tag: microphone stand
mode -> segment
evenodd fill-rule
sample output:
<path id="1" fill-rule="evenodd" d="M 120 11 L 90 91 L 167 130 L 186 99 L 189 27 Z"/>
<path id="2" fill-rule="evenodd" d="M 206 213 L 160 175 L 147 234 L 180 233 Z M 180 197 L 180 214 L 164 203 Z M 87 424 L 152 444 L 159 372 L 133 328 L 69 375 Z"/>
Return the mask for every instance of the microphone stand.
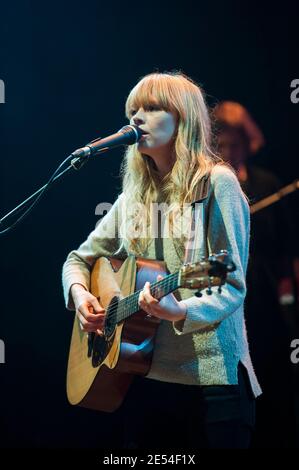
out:
<path id="1" fill-rule="evenodd" d="M 20 217 L 10 226 L 0 232 L 0 236 L 10 231 L 29 214 L 33 208 L 45 193 L 49 190 L 53 183 L 57 181 L 61 178 L 72 169 L 79 170 L 86 163 L 90 156 L 83 155 L 81 156 L 75 156 L 72 154 L 62 162 L 46 184 L 40 188 L 29 197 L 0 219 L 0 229 L 3 222 L 18 212 L 32 200 L 36 198 L 29 208 Z M 67 161 L 71 160 L 71 164 L 65 169 L 58 174 L 57 174 L 60 169 Z"/>
<path id="2" fill-rule="evenodd" d="M 19 211 L 35 197 L 34 201 L 24 213 L 10 226 L 5 229 L 0 231 L 0 236 L 10 231 L 22 221 L 27 216 L 42 197 L 49 189 L 52 184 L 68 172 L 72 168 L 79 170 L 93 154 L 103 153 L 112 148 L 122 145 L 130 145 L 137 142 L 141 137 L 143 132 L 135 125 L 126 125 L 120 129 L 117 133 L 103 139 L 98 138 L 90 142 L 84 147 L 76 150 L 63 161 L 52 175 L 47 183 L 6 215 L 0 219 L 0 228 L 4 221 Z M 60 173 L 59 172 L 61 168 L 71 160 L 71 165 Z"/>

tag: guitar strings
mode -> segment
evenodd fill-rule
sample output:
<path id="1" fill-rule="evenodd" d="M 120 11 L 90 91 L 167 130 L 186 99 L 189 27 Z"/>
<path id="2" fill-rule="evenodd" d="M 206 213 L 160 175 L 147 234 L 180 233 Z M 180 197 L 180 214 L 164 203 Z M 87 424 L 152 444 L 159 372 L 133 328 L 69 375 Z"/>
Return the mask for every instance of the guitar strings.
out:
<path id="1" fill-rule="evenodd" d="M 122 321 L 128 317 L 128 313 L 132 310 L 131 314 L 138 312 L 140 310 L 142 310 L 138 303 L 139 295 L 143 289 L 141 289 L 120 300 L 116 300 L 110 303 L 108 307 L 107 312 L 109 312 L 108 319 L 113 319 L 119 315 L 118 321 Z M 178 281 L 180 271 L 176 272 L 168 275 L 161 280 L 151 284 L 150 288 L 150 292 L 153 297 L 158 294 L 161 289 L 169 289 L 168 293 L 175 291 L 180 286 L 173 281 Z M 159 298 L 163 297 L 168 294 L 164 294 Z"/>
<path id="2" fill-rule="evenodd" d="M 133 307 L 136 309 L 135 312 L 141 309 L 138 304 L 139 293 L 144 289 L 141 289 L 119 301 L 115 301 L 110 304 L 109 309 L 109 318 L 113 318 L 117 315 L 117 311 L 120 309 L 121 312 L 125 314 L 129 312 Z M 177 276 L 178 278 L 178 273 L 175 273 L 168 276 L 162 280 L 156 282 L 151 285 L 150 290 L 153 295 L 157 294 L 160 289 L 169 288 Z M 126 319 L 126 314 L 122 318 L 119 319 Z"/>
<path id="3" fill-rule="evenodd" d="M 142 309 L 140 308 L 138 302 L 139 294 L 144 289 L 141 289 L 120 300 L 113 301 L 109 306 L 107 311 L 109 311 L 109 319 L 116 317 L 119 309 L 121 313 L 127 314 L 133 307 L 137 309 L 132 314 Z M 158 293 L 161 289 L 170 288 L 173 282 L 178 279 L 179 272 L 177 272 L 167 276 L 163 279 L 154 283 L 150 287 L 150 291 L 153 296 Z M 126 319 L 126 314 L 125 316 L 120 315 L 120 320 Z M 175 284 L 173 284 L 174 290 L 176 289 Z"/>

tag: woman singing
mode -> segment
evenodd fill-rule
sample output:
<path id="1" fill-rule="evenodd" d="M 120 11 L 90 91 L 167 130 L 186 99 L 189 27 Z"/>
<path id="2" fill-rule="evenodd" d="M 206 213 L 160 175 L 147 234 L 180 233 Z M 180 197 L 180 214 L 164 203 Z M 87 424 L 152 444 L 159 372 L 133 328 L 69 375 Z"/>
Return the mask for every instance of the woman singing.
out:
<path id="1" fill-rule="evenodd" d="M 118 256 L 122 259 L 131 254 L 144 258 L 164 260 L 170 273 L 178 270 L 184 262 L 187 246 L 185 233 L 175 233 L 175 220 L 173 208 L 190 206 L 201 195 L 195 220 L 195 230 L 200 241 L 193 251 L 193 262 L 223 250 L 228 250 L 237 268 L 229 274 L 220 294 L 216 288 L 212 295 L 195 296 L 194 291 L 182 288 L 158 301 L 150 295 L 150 282 L 146 282 L 139 296 L 139 307 L 149 315 L 160 319 L 150 371 L 146 377 L 136 377 L 121 408 L 124 424 L 124 448 L 194 449 L 207 448 L 245 448 L 249 446 L 254 422 L 254 398 L 261 393 L 252 365 L 248 347 L 243 307 L 246 290 L 245 280 L 248 258 L 249 228 L 249 208 L 234 171 L 210 150 L 211 133 L 209 115 L 202 91 L 192 80 L 181 73 L 151 73 L 141 79 L 131 91 L 126 102 L 126 113 L 130 123 L 138 126 L 144 132 L 140 141 L 127 149 L 122 168 L 122 191 L 110 210 L 79 248 L 69 254 L 63 268 L 63 282 L 66 304 L 69 309 L 75 310 L 83 331 L 101 333 L 106 312 L 90 292 L 90 271 L 97 257 Z M 153 227 L 157 225 L 152 208 L 154 203 L 163 203 L 164 211 L 157 235 Z M 134 212 L 133 207 L 144 208 Z"/>

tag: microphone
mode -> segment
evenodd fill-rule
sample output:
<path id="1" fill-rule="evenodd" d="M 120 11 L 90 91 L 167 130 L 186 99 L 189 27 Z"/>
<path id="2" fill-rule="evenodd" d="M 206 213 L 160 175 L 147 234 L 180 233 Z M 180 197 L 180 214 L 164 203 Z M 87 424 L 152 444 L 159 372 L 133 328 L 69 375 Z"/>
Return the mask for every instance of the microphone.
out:
<path id="1" fill-rule="evenodd" d="M 116 133 L 102 139 L 101 138 L 93 140 L 84 147 L 76 150 L 71 154 L 74 157 L 88 157 L 93 156 L 99 153 L 102 153 L 116 147 L 123 145 L 131 145 L 139 141 L 143 133 L 141 129 L 135 125 L 127 125 L 123 127 Z"/>

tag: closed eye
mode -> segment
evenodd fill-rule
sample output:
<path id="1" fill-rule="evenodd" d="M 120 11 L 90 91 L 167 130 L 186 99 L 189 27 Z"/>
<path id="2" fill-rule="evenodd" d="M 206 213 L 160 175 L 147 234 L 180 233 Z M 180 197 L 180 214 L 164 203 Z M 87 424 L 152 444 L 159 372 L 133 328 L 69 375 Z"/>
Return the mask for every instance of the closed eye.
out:
<path id="1" fill-rule="evenodd" d="M 150 111 L 148 112 L 156 111 L 160 111 L 161 109 L 162 108 L 158 105 L 149 105 L 144 107 L 145 111 Z"/>
<path id="2" fill-rule="evenodd" d="M 160 111 L 163 109 L 157 104 L 153 104 L 149 105 L 146 105 L 143 107 L 144 111 L 149 112 Z M 133 116 L 139 111 L 135 109 L 131 109 L 129 113 L 131 118 Z"/>

